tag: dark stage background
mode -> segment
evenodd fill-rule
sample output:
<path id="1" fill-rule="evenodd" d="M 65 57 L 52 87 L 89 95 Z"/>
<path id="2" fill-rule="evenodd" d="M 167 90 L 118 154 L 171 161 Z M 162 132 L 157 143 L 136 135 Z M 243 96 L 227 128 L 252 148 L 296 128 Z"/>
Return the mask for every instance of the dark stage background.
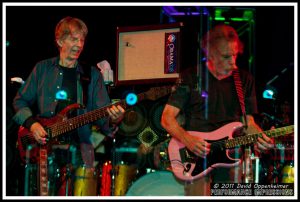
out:
<path id="1" fill-rule="evenodd" d="M 168 23 L 162 11 L 162 7 L 158 6 L 33 6 L 15 6 L 13 7 L 7 7 L 6 20 L 6 37 L 10 44 L 7 48 L 6 57 L 6 75 L 8 82 L 10 77 L 17 76 L 26 79 L 36 62 L 49 57 L 56 56 L 58 52 L 54 42 L 54 31 L 56 23 L 65 16 L 73 16 L 82 19 L 88 26 L 89 32 L 83 53 L 82 52 L 81 59 L 95 65 L 98 61 L 107 60 L 114 71 L 116 63 L 116 28 L 124 26 L 134 26 L 159 24 Z M 255 19 L 253 35 L 255 41 L 254 50 L 255 61 L 254 65 L 257 90 L 257 95 L 260 111 L 270 111 L 271 103 L 262 98 L 262 91 L 264 90 L 266 83 L 279 74 L 279 76 L 272 84 L 278 92 L 277 102 L 289 101 L 293 106 L 294 98 L 294 63 L 294 11 L 292 6 L 260 6 L 258 7 L 247 7 L 255 10 Z M 199 16 L 186 16 L 183 18 L 177 18 L 178 21 L 183 21 L 187 27 L 188 31 L 182 39 L 189 42 L 182 49 L 183 55 L 195 55 L 197 50 L 197 35 L 200 29 L 205 33 L 205 27 L 201 27 L 198 22 Z M 15 92 L 7 89 L 7 99 L 11 99 Z M 185 56 L 186 60 L 182 63 L 191 63 L 191 58 Z M 287 71 L 283 74 L 279 73 L 287 67 Z M 207 7 L 211 11 L 214 7 Z M 244 8 L 236 6 L 231 8 Z M 244 41 L 247 49 L 247 41 Z"/>

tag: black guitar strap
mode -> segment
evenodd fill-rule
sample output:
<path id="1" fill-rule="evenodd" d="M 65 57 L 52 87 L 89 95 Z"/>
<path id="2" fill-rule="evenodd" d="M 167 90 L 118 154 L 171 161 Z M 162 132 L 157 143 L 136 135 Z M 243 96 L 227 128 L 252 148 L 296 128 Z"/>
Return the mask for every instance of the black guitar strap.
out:
<path id="1" fill-rule="evenodd" d="M 232 75 L 233 73 L 233 76 L 234 80 L 237 93 L 241 109 L 241 110 L 243 114 L 245 126 L 247 129 L 248 124 L 247 123 L 246 113 L 245 106 L 245 101 L 244 92 L 242 87 L 242 83 L 240 78 L 240 74 L 238 69 L 234 69 Z"/>

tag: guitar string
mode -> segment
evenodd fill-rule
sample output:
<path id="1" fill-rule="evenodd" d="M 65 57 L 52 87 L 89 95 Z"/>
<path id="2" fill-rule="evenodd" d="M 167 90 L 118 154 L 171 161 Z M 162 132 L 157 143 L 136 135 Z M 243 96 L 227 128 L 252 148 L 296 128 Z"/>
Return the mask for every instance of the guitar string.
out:
<path id="1" fill-rule="evenodd" d="M 227 148 L 233 148 L 237 146 L 244 145 L 251 143 L 256 142 L 258 137 L 262 137 L 263 132 L 264 133 L 268 136 L 271 137 L 275 137 L 283 135 L 283 134 L 292 133 L 293 131 L 294 126 L 292 125 L 288 126 L 275 129 L 269 130 L 259 133 L 254 134 L 250 134 L 243 136 L 235 138 L 213 142 L 210 144 L 213 144 L 221 146 L 225 144 L 226 146 L 226 141 L 228 146 Z"/>
<path id="2" fill-rule="evenodd" d="M 251 143 L 256 142 L 258 137 L 262 137 L 263 132 L 264 133 L 268 136 L 271 137 L 275 137 L 280 136 L 284 134 L 292 133 L 294 128 L 294 125 L 290 125 L 290 126 L 283 127 L 275 129 L 264 131 L 260 133 L 253 134 L 249 134 L 247 135 L 234 138 L 231 139 L 221 140 L 209 143 L 212 145 L 223 146 L 225 145 L 226 148 L 233 148 L 237 146 L 244 145 Z M 227 142 L 227 147 L 226 145 Z"/>
<path id="3" fill-rule="evenodd" d="M 111 106 L 120 104 L 123 108 L 126 108 L 126 104 L 125 100 L 120 100 L 122 101 L 107 106 L 103 108 L 97 109 L 93 111 L 88 112 L 85 114 L 80 115 L 67 120 L 56 123 L 47 127 L 47 129 L 49 129 L 51 133 L 51 135 L 57 136 L 64 133 L 72 130 L 83 125 L 85 125 L 91 122 L 95 121 L 101 117 L 107 116 L 108 112 L 107 114 L 106 108 Z M 153 100 L 157 99 L 170 93 L 171 91 L 171 86 L 164 86 L 162 87 L 157 87 L 151 88 L 148 92 L 140 93 L 138 96 L 138 100 L 142 100 L 146 98 L 148 94 L 148 98 L 152 97 Z M 87 116 L 88 113 L 90 118 L 89 120 L 82 119 Z M 82 123 L 77 126 L 76 124 L 73 124 L 77 122 Z"/>
<path id="4" fill-rule="evenodd" d="M 239 137 L 231 139 L 216 141 L 217 142 L 213 142 L 210 144 L 222 146 L 223 144 L 227 142 L 229 146 L 228 148 L 232 148 L 236 146 L 238 146 L 244 144 L 245 141 L 243 140 L 248 140 L 250 144 L 251 143 L 257 141 L 257 138 L 262 136 L 262 133 L 264 133 L 272 137 L 275 137 L 280 136 L 283 134 L 288 134 L 293 132 L 294 126 L 294 125 L 284 127 L 270 130 L 255 134 L 251 134 L 244 136 Z M 31 140 L 35 140 L 33 136 L 25 136 L 21 139 L 28 142 Z M 50 128 L 49 126 L 50 130 L 53 125 L 52 125 Z"/>
<path id="5" fill-rule="evenodd" d="M 106 108 L 111 106 L 120 104 L 124 108 L 126 108 L 126 101 L 124 100 L 120 100 L 122 101 L 106 106 L 105 108 L 101 108 L 97 110 L 91 111 L 85 114 L 80 115 L 62 122 L 60 122 L 48 127 L 51 131 L 52 134 L 55 134 L 55 136 L 59 135 L 74 129 L 78 127 L 73 123 L 77 121 L 78 122 L 79 122 L 83 120 L 83 123 L 80 125 L 85 125 L 88 123 L 95 121 L 100 117 L 105 116 L 107 116 L 108 112 L 107 114 Z M 149 92 L 145 92 L 138 95 L 138 101 L 143 100 L 147 97 L 150 98 L 152 93 L 153 96 L 154 94 L 154 98 L 151 99 L 157 99 L 170 93 L 171 91 L 171 87 L 169 86 L 164 86 L 166 87 L 152 88 Z M 88 119 L 85 123 L 83 117 L 87 116 L 88 113 L 92 119 Z M 67 128 L 63 127 L 66 126 Z"/>
<path id="6" fill-rule="evenodd" d="M 62 121 L 54 124 L 48 127 L 50 129 L 51 135 L 54 135 L 54 137 L 77 128 L 79 126 L 85 125 L 88 123 L 95 121 L 100 117 L 104 117 L 104 116 L 108 115 L 108 112 L 105 110 L 109 107 L 120 104 L 121 105 L 124 107 L 123 105 L 125 105 L 124 100 L 121 101 L 104 107 L 93 111 L 88 112 L 84 114 L 65 120 L 67 121 Z M 75 123 L 80 123 L 82 124 L 73 124 Z M 87 118 L 87 119 L 85 118 L 86 116 Z"/>
<path id="7" fill-rule="evenodd" d="M 55 136 L 62 134 L 65 130 L 67 132 L 71 130 L 76 128 L 76 125 L 71 125 L 73 120 L 73 122 L 83 120 L 83 124 L 84 122 L 83 117 L 87 116 L 87 114 L 90 114 L 91 119 L 86 120 L 87 122 L 88 123 L 94 121 L 96 121 L 98 117 L 104 116 L 107 115 L 107 110 L 106 112 L 107 107 L 119 104 L 126 107 L 125 99 L 121 101 L 113 104 L 105 107 L 106 108 L 101 108 L 94 111 L 91 111 L 85 114 L 80 115 L 73 118 L 69 119 L 66 121 L 59 122 L 47 127 L 50 131 L 52 135 L 55 134 Z M 240 143 L 239 141 L 243 141 L 243 139 L 245 139 L 249 141 L 249 143 L 255 142 L 257 138 L 262 136 L 262 132 L 257 134 L 251 134 L 244 136 L 236 138 L 214 142 L 211 144 L 219 145 L 223 145 L 225 141 L 229 143 L 228 144 L 232 143 L 234 147 L 243 144 L 243 142 Z M 168 86 L 169 87 L 164 87 L 165 91 L 165 95 L 171 92 L 171 88 Z M 142 93 L 137 96 L 141 99 L 144 99 L 146 93 Z M 264 132 L 267 133 L 271 132 L 270 133 L 275 130 L 276 131 L 280 129 L 282 128 L 279 128 L 279 129 L 275 129 L 267 131 Z M 70 128 L 62 128 L 67 124 Z M 33 137 L 29 136 L 28 136 L 30 140 Z M 157 87 L 156 90 L 153 90 L 157 92 Z M 153 87 L 152 90 L 154 89 Z M 252 139 L 255 138 L 254 140 Z"/>
<path id="8" fill-rule="evenodd" d="M 239 141 L 243 141 L 243 139 L 250 139 L 250 141 L 249 143 L 256 141 L 256 139 L 253 140 L 253 136 L 257 137 L 261 137 L 262 135 L 262 133 L 264 133 L 272 137 L 281 136 L 281 135 L 286 133 L 287 134 L 292 133 L 294 128 L 294 125 L 290 125 L 290 126 L 283 127 L 275 129 L 269 130 L 259 133 L 255 134 L 251 134 L 235 138 L 225 140 L 215 141 L 217 142 L 212 142 L 212 144 L 222 144 L 225 142 L 232 142 L 236 141 L 239 145 L 240 144 Z M 51 131 L 53 134 L 53 131 L 57 131 L 52 128 L 57 128 L 56 124 L 54 124 L 49 127 L 48 127 Z M 23 139 L 27 140 L 29 139 L 31 140 L 35 138 L 32 136 L 23 136 L 25 137 L 21 139 L 23 140 Z M 99 113 L 103 113 L 103 111 Z M 104 113 L 106 112 L 105 110 Z M 277 134 L 278 133 L 280 134 Z"/>
<path id="9" fill-rule="evenodd" d="M 105 107 L 105 108 L 101 108 L 97 110 L 89 112 L 88 113 L 74 117 L 65 121 L 59 122 L 49 126 L 47 128 L 51 134 L 55 136 L 55 137 L 59 135 L 77 128 L 77 127 L 76 123 L 74 126 L 74 122 L 78 121 L 77 122 L 83 121 L 83 123 L 78 125 L 80 126 L 85 125 L 88 123 L 95 121 L 100 117 L 108 115 L 106 109 L 111 106 L 120 104 L 124 108 L 126 108 L 126 105 L 125 100 L 121 100 L 121 101 L 110 105 Z M 166 86 L 162 87 L 158 87 L 152 88 L 147 92 L 142 93 L 138 95 L 139 100 L 143 100 L 148 95 L 149 98 L 154 95 L 155 98 L 151 98 L 153 99 L 157 99 L 170 93 L 171 91 L 171 86 Z M 90 114 L 90 119 L 87 120 L 83 119 L 86 115 L 86 114 Z M 28 139 L 32 140 L 34 138 L 30 136 L 24 138 L 28 140 Z"/>
<path id="10" fill-rule="evenodd" d="M 90 119 L 86 120 L 86 123 L 89 123 L 95 121 L 101 117 L 107 116 L 108 114 L 108 112 L 106 110 L 107 108 L 112 106 L 115 105 L 120 105 L 124 108 L 126 108 L 126 101 L 124 100 L 122 100 L 118 102 L 96 110 L 88 112 L 85 114 L 80 115 L 62 122 L 59 122 L 48 127 L 51 131 L 51 133 L 55 135 L 56 136 L 64 133 L 76 128 L 77 127 L 75 123 L 75 125 L 69 125 L 75 122 L 76 124 L 76 121 L 79 122 L 83 120 L 83 124 L 85 120 L 83 118 L 89 115 Z M 141 100 L 142 100 L 146 97 L 146 93 L 142 93 L 138 95 L 138 99 Z M 160 93 L 157 93 L 158 96 L 161 96 Z M 66 125 L 67 125 L 67 128 L 62 128 Z M 71 127 L 70 130 L 68 127 Z M 165 91 L 164 95 L 166 93 Z"/>
<path id="11" fill-rule="evenodd" d="M 291 125 L 289 126 L 280 128 L 273 130 L 264 131 L 264 133 L 271 135 L 279 136 L 283 134 L 284 131 L 285 133 L 285 134 L 294 132 L 293 131 L 294 127 L 295 126 Z M 187 168 L 185 163 L 182 163 L 182 160 L 176 159 L 170 160 L 171 163 L 176 163 L 176 164 L 181 166 L 184 170 L 185 169 Z M 221 141 L 211 143 L 214 144 L 224 144 L 221 142 L 225 142 L 229 140 L 223 140 Z M 259 134 L 249 134 L 257 137 L 263 133 L 257 133 Z M 210 167 L 213 169 L 216 168 L 214 165 L 210 165 L 206 170 Z M 246 136 L 241 136 L 243 137 L 239 137 L 237 138 L 242 138 Z M 200 172 L 199 174 L 196 176 L 199 176 Z M 177 165 L 172 165 L 175 166 Z M 201 172 L 202 173 L 205 171 Z M 232 140 L 231 138 L 230 140 Z M 189 161 L 188 163 L 190 163 Z"/>

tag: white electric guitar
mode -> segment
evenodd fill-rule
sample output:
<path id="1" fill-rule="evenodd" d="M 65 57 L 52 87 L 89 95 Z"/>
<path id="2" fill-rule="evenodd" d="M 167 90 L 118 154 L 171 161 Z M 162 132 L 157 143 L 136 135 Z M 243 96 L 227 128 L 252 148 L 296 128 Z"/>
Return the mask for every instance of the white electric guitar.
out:
<path id="1" fill-rule="evenodd" d="M 241 133 L 244 125 L 240 122 L 232 122 L 214 131 L 210 132 L 205 132 L 189 131 L 189 134 L 202 138 L 211 144 L 210 153 L 204 158 L 197 156 L 186 148 L 185 145 L 175 138 L 172 138 L 169 144 L 168 149 L 169 156 L 173 174 L 178 178 L 185 181 L 191 181 L 202 177 L 206 175 L 213 169 L 217 167 L 232 167 L 237 165 L 241 163 L 241 159 L 239 159 L 239 156 L 234 157 L 235 153 L 231 150 L 238 146 L 251 144 L 257 142 L 257 138 L 262 136 L 264 132 L 268 137 L 274 137 L 281 136 L 287 134 L 293 133 L 294 129 L 294 125 L 279 128 L 262 132 L 262 133 L 244 135 L 244 136 L 235 137 L 235 135 Z"/>

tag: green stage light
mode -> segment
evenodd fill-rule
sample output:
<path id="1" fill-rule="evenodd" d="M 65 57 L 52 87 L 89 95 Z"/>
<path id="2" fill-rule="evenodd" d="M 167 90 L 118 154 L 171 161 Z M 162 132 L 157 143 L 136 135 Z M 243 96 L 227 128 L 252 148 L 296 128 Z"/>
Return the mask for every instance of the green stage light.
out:
<path id="1" fill-rule="evenodd" d="M 253 11 L 249 9 L 250 10 L 244 9 L 233 9 L 229 7 L 225 7 L 227 8 L 219 8 L 215 9 L 214 18 L 214 20 L 219 21 L 233 21 L 242 22 L 247 21 L 253 21 Z"/>

